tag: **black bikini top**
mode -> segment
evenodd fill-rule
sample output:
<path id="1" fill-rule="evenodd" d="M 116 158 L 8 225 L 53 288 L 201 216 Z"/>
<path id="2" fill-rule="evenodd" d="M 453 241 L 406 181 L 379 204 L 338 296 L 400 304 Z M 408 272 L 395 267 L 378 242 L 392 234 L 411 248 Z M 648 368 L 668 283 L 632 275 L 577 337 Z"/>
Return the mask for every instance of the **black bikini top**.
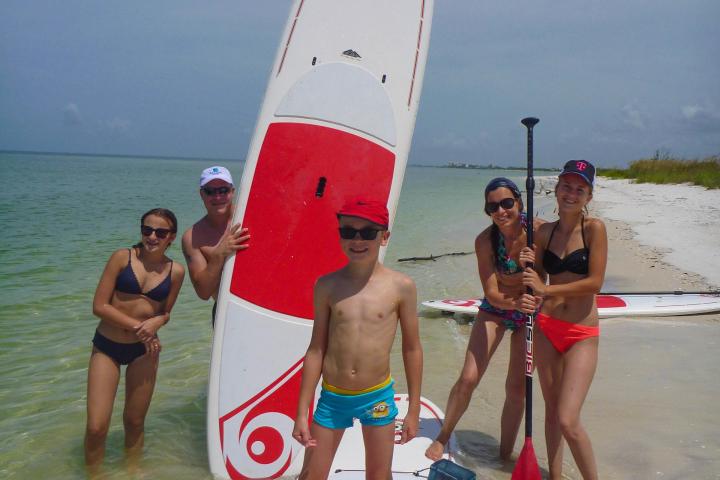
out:
<path id="1" fill-rule="evenodd" d="M 160 302 L 166 299 L 170 292 L 171 286 L 172 261 L 171 260 L 170 271 L 162 282 L 148 292 L 142 292 L 141 287 L 133 270 L 131 264 L 131 258 L 132 254 L 129 248 L 128 265 L 117 275 L 115 289 L 121 292 L 131 294 L 137 294 L 145 296 L 155 301 Z"/>
<path id="2" fill-rule="evenodd" d="M 549 249 L 554 233 L 559 224 L 559 221 L 553 229 L 544 254 L 542 263 L 545 270 L 548 274 L 555 275 L 567 271 L 577 274 L 587 274 L 589 270 L 589 256 L 590 252 L 586 245 L 584 233 L 584 215 L 581 220 L 581 233 L 584 248 L 575 251 L 565 256 L 565 258 L 561 259 Z"/>

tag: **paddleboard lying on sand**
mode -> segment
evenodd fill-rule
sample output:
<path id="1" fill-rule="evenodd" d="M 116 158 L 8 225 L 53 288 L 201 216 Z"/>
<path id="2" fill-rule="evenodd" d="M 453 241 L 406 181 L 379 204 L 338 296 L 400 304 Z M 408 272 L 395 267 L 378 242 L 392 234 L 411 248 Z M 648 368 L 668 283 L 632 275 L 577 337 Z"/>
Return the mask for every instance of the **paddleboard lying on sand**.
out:
<path id="1" fill-rule="evenodd" d="M 207 437 L 210 472 L 218 478 L 274 478 L 299 474 L 303 448 L 292 436 L 304 355 L 310 339 L 313 315 L 312 290 L 317 277 L 342 267 L 347 261 L 340 248 L 335 212 L 349 199 L 360 194 L 387 203 L 392 225 L 411 142 L 427 56 L 433 0 L 295 0 L 276 56 L 239 187 L 233 222 L 249 228 L 252 246 L 227 260 L 219 289 L 208 392 Z M 404 457 L 401 448 L 395 457 Z"/>
<path id="2" fill-rule="evenodd" d="M 398 444 L 404 418 L 408 408 L 408 399 L 407 394 L 397 394 L 395 399 L 399 412 L 395 422 L 396 440 L 392 465 L 393 479 L 417 479 L 415 472 L 429 468 L 434 462 L 424 457 L 424 453 L 439 432 L 444 418 L 442 411 L 432 402 L 424 398 L 421 402 L 420 420 L 417 434 L 415 438 L 403 445 Z M 361 427 L 357 419 L 352 428 L 346 431 L 340 444 L 331 469 L 330 479 L 343 480 L 365 480 L 365 457 Z M 449 455 L 445 457 L 451 459 L 457 448 L 454 435 L 448 444 Z M 420 472 L 426 477 L 428 472 Z"/>
<path id="3" fill-rule="evenodd" d="M 677 316 L 710 313 L 720 311 L 720 292 L 712 292 L 710 293 L 644 293 L 598 294 L 597 299 L 599 318 L 622 316 Z M 481 299 L 445 299 L 421 302 L 423 306 L 450 313 L 477 314 Z"/>

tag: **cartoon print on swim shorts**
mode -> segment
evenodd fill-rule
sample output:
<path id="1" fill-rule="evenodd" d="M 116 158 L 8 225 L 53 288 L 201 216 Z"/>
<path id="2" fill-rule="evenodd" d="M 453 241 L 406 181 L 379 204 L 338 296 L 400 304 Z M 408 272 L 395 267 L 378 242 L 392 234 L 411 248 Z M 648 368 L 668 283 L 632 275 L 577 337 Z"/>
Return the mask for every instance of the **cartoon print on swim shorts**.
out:
<path id="1" fill-rule="evenodd" d="M 388 416 L 389 412 L 389 406 L 386 401 L 381 401 L 374 405 L 372 409 L 372 418 L 383 418 Z"/>

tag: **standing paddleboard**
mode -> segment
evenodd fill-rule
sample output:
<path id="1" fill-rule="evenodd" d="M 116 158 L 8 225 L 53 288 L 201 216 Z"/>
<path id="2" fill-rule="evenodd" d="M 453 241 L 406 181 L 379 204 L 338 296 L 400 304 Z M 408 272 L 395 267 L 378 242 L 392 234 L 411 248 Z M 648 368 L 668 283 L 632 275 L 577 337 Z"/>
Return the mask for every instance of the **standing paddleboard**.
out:
<path id="1" fill-rule="evenodd" d="M 720 293 L 715 292 L 705 293 L 642 293 L 602 294 L 596 296 L 599 318 L 604 318 L 620 316 L 676 316 L 702 314 L 720 311 Z M 481 299 L 445 299 L 421 302 L 423 306 L 450 313 L 477 314 Z"/>
<path id="2" fill-rule="evenodd" d="M 416 117 L 428 47 L 433 1 L 429 0 L 295 0 L 284 31 L 244 167 L 233 221 L 249 228 L 252 246 L 226 261 L 219 293 L 209 381 L 207 427 L 210 470 L 218 478 L 272 478 L 299 473 L 303 447 L 291 437 L 300 385 L 303 358 L 310 339 L 313 318 L 312 289 L 317 278 L 346 264 L 339 243 L 335 213 L 347 199 L 361 194 L 387 203 L 392 223 L 403 178 Z"/>

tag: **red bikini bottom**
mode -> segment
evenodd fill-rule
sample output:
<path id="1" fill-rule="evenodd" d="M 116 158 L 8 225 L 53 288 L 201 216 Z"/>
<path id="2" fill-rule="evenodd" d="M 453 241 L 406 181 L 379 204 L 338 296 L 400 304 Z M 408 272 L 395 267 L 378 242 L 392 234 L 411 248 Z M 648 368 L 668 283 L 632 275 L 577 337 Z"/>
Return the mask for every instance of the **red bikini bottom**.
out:
<path id="1" fill-rule="evenodd" d="M 582 325 L 558 319 L 539 312 L 536 316 L 538 326 L 558 352 L 564 353 L 577 342 L 585 339 L 599 336 L 599 326 L 590 326 Z"/>

